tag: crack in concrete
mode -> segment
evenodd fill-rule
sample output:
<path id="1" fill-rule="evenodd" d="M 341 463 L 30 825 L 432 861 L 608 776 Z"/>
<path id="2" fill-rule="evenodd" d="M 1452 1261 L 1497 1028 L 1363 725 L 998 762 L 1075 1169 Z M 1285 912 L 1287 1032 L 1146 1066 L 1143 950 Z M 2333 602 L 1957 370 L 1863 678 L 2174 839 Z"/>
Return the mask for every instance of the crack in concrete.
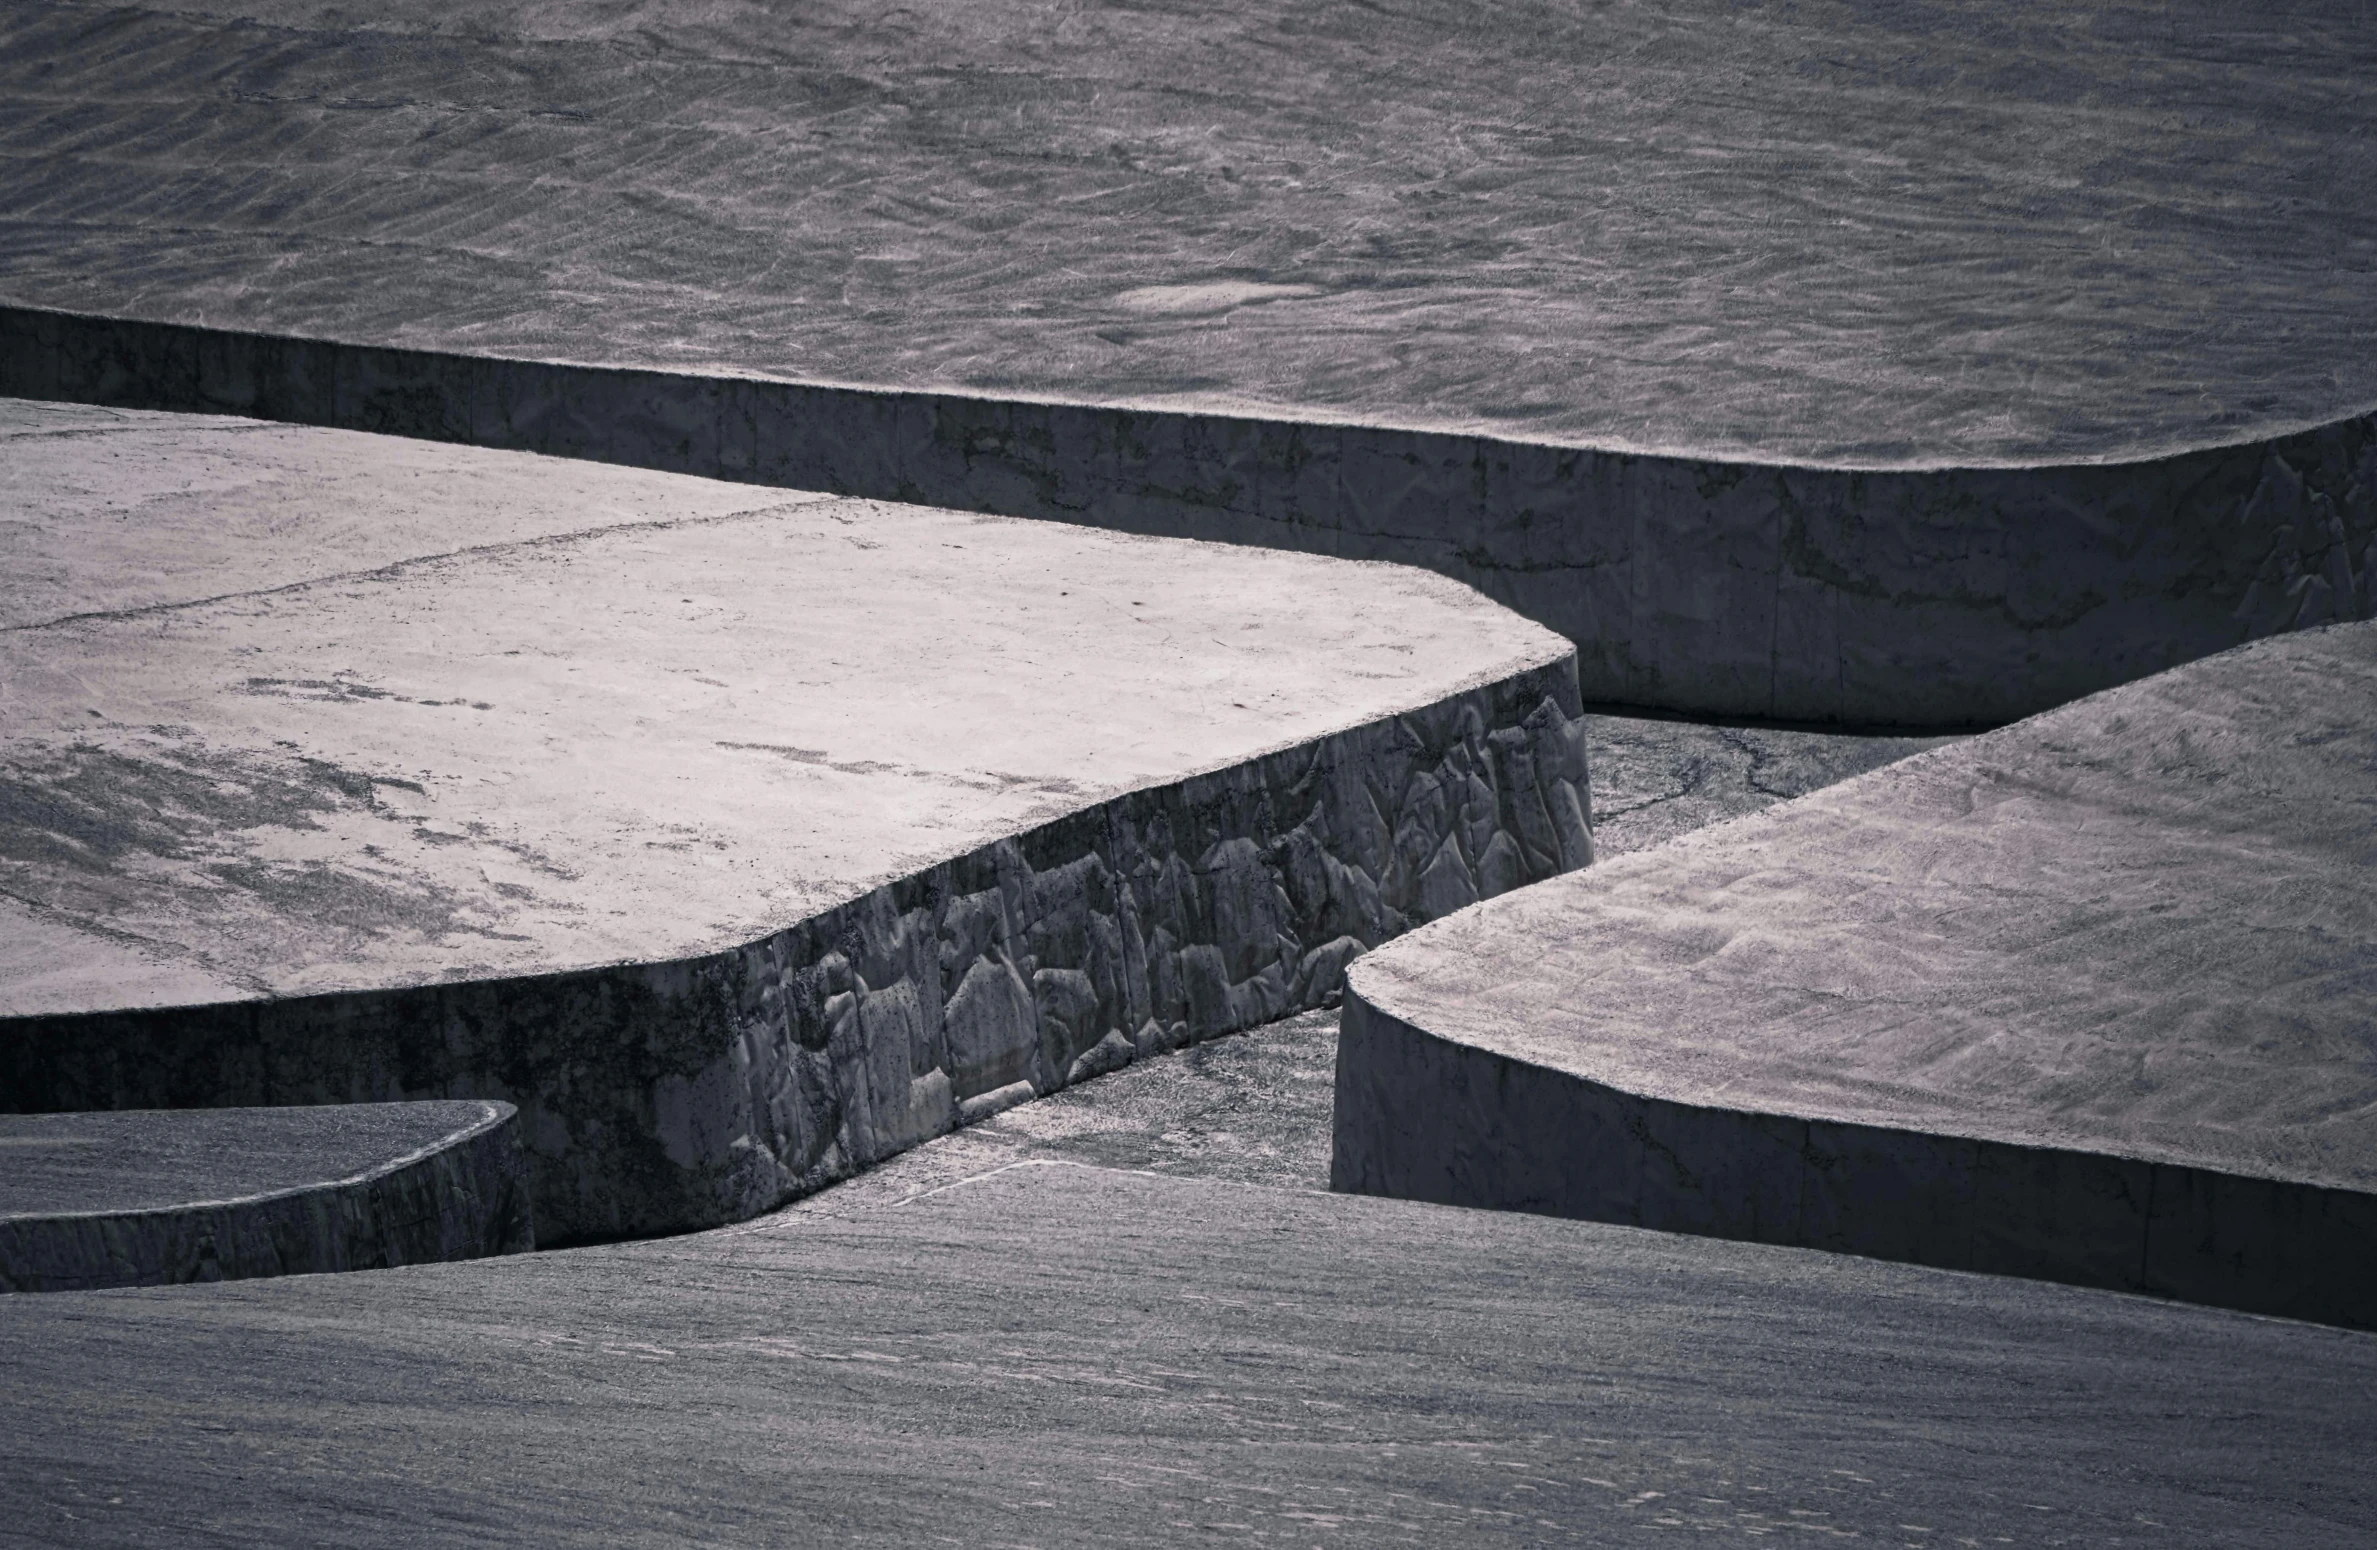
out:
<path id="1" fill-rule="evenodd" d="M 645 519 L 419 555 L 364 569 L 330 573 L 272 586 L 112 610 L 91 610 L 0 627 L 0 633 L 23 633 L 76 625 L 114 623 L 287 594 L 317 586 L 394 579 L 411 569 L 455 561 L 487 558 L 544 547 L 557 547 L 625 533 L 660 532 L 726 525 L 783 515 L 826 497 L 811 496 L 806 499 L 780 502 L 744 511 L 703 517 Z"/>

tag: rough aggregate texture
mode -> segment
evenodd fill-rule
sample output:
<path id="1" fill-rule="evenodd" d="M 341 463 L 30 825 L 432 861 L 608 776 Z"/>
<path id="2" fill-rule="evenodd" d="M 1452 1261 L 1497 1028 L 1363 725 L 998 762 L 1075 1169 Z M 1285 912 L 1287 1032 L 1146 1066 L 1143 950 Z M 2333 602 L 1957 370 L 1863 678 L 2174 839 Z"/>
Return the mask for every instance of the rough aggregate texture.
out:
<path id="1" fill-rule="evenodd" d="M 2364 1455 L 2377 1392 L 2377 1337 L 2094 1292 L 1587 1224 L 1073 1167 L 1017 1168 L 889 1208 L 829 1190 L 779 1217 L 701 1236 L 464 1265 L 230 1286 L 0 1300 L 0 1521 L 30 1545 L 286 1540 L 344 1546 L 451 1540 L 548 1546 L 737 1543 L 1137 1545 L 1207 1542 L 1603 1545 L 1674 1533 L 1877 1542 L 2305 1548 L 2365 1545 L 2377 1517 Z"/>
<path id="2" fill-rule="evenodd" d="M 2377 1051 L 2367 1010 L 2377 989 L 2377 904 L 2368 882 L 2377 817 L 2377 627 L 2364 623 L 2258 643 L 1893 766 L 1567 881 L 1480 908 L 1365 960 L 1354 972 L 1340 1053 L 1333 1180 L 1340 1187 L 1541 1210 L 2155 1290 L 2306 1316 L 2377 1322 Z"/>
<path id="3" fill-rule="evenodd" d="M 1019 1161 L 1065 1161 L 1291 1188 L 1327 1189 L 1340 1014 L 1333 1008 L 1298 1015 L 1203 1044 L 987 1117 L 817 1197 L 891 1199 Z M 1594 847 L 1598 863 L 1664 842 L 1695 828 L 1747 813 L 1940 744 L 1940 740 L 1727 726 L 1590 714 L 1583 721 L 1594 794 Z"/>
<path id="4" fill-rule="evenodd" d="M 382 1268 L 526 1252 L 535 1236 L 515 1108 L 498 1102 L 440 1102 L 323 1108 L 89 1114 L 0 1118 L 0 1154 L 10 1166 L 0 1206 L 0 1292 L 58 1292 Z"/>
<path id="5" fill-rule="evenodd" d="M 475 449 L 420 450 L 355 432 L 258 430 L 219 420 L 18 410 L 8 541 L 53 611 L 0 630 L 0 883 L 15 930 L 0 941 L 0 1095 L 21 1110 L 299 1103 L 479 1095 L 519 1104 L 547 1237 L 665 1230 L 750 1214 L 944 1130 L 1015 1088 L 1041 1093 L 1187 1041 L 1274 1019 L 1331 995 L 1349 957 L 1420 921 L 1590 859 L 1580 704 L 1565 642 L 1422 572 L 810 496 L 758 501 L 744 487 Z M 146 565 L 120 565 L 134 527 L 173 536 Z"/>
<path id="6" fill-rule="evenodd" d="M 1596 856 L 1604 860 L 1659 845 L 1700 828 L 1758 811 L 1924 751 L 1952 744 L 1954 738 L 1845 733 L 1773 726 L 1708 724 L 1597 713 L 1585 719 L 1592 788 Z"/>

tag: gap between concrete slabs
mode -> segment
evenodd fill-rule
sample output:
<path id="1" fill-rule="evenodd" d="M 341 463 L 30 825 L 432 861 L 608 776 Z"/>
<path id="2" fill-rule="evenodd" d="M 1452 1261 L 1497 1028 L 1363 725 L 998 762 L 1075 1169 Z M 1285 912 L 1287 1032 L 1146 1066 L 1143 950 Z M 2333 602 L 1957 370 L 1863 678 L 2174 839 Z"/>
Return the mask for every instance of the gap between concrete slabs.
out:
<path id="1" fill-rule="evenodd" d="M 1994 725 L 2271 633 L 2377 612 L 2377 417 L 2364 412 L 2285 434 L 2135 460 L 2034 467 L 1839 469 L 1653 456 L 1382 426 L 859 388 L 403 349 L 0 305 L 0 394 L 121 406 L 223 413 L 577 457 L 748 482 L 1416 565 L 1461 581 L 1575 642 L 1587 701 L 1827 724 L 1936 728 Z"/>

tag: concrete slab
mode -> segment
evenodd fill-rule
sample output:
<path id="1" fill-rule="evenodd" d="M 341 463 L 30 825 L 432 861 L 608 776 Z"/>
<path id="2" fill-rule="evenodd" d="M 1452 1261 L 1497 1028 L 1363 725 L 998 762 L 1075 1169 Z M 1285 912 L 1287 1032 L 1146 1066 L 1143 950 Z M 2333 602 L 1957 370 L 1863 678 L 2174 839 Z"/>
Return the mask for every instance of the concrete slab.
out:
<path id="1" fill-rule="evenodd" d="M 0 598 L 0 630 L 156 610 L 317 583 L 329 576 L 367 575 L 394 565 L 548 539 L 752 514 L 784 506 L 781 494 L 542 457 L 478 458 L 410 440 L 322 432 L 227 418 L 161 415 L 61 403 L 0 399 L 0 488 L 10 586 Z"/>
<path id="2" fill-rule="evenodd" d="M 2360 227 L 2372 195 L 2366 29 L 2347 0 L 2240 20 L 2231 6 L 1802 8 L 1772 15 L 1712 4 L 1633 9 L 1311 6 L 849 9 L 639 5 L 631 22 L 531 4 L 350 13 L 301 0 L 227 0 L 168 12 L 23 5 L 0 11 L 1 231 L 0 392 L 331 423 L 780 484 L 1427 565 L 1577 641 L 1589 699 L 1729 715 L 1929 727 L 1994 724 L 2260 635 L 2377 610 L 2377 302 Z"/>
<path id="3" fill-rule="evenodd" d="M 484 1100 L 300 1107 L 0 1117 L 0 1291 L 61 1291 L 376 1268 L 526 1251 L 534 1240 L 515 1108 Z"/>
<path id="4" fill-rule="evenodd" d="M 1993 1542 L 2297 1547 L 2364 1544 L 2377 1520 L 2361 1456 L 2377 1392 L 2377 1340 L 2350 1332 L 2072 1289 L 1585 1224 L 1054 1165 L 1016 1169 L 892 1206 L 826 1192 L 780 1218 L 662 1242 L 292 1282 L 0 1300 L 0 1509 L 25 1543 L 91 1545 L 215 1538 L 362 1545 L 454 1538 L 549 1545 L 721 1542 L 1168 1544 L 1212 1539 L 1485 1544 L 1595 1543 L 1665 1529 L 1827 1534 L 1893 1544 Z"/>
<path id="5" fill-rule="evenodd" d="M 2141 1289 L 2350 1322 L 2377 1323 L 2377 901 L 2368 867 L 2377 834 L 2377 626 L 2355 624 L 2253 645 L 1889 767 L 1775 808 L 1458 915 L 1365 960 L 1352 972 L 1339 1062 L 1333 1179 L 1338 1187 L 1551 1212 Z"/>
<path id="6" fill-rule="evenodd" d="M 2245 18 L 2216 5 L 1819 7 L 1771 15 L 1708 2 L 1637 9 L 1307 6 L 929 5 L 915 11 L 661 4 L 591 14 L 530 0 L 354 11 L 315 0 L 216 0 L 166 11 L 19 3 L 0 15 L 6 159 L 1 284 L 12 298 L 64 308 L 355 341 L 1017 397 L 1160 403 L 1772 464 L 2021 466 L 2149 455 L 2319 423 L 2377 402 L 2377 297 L 2366 264 L 2370 44 L 2353 4 L 2302 4 Z"/>
<path id="7" fill-rule="evenodd" d="M 1589 858 L 1580 713 L 1568 644 L 1460 587 L 1418 571 L 744 487 L 530 456 L 200 418 L 134 416 L 12 442 L 10 556 L 41 581 L 0 636 L 0 887 L 41 925 L 9 953 L 0 1090 L 16 1108 L 171 1107 L 483 1095 L 518 1102 L 538 1158 L 541 1232 L 647 1231 L 747 1214 L 955 1124 L 961 1103 L 1022 1081 L 1041 1092 L 1153 1050 L 1284 1015 L 1332 993 L 1347 957 L 1417 921 Z"/>

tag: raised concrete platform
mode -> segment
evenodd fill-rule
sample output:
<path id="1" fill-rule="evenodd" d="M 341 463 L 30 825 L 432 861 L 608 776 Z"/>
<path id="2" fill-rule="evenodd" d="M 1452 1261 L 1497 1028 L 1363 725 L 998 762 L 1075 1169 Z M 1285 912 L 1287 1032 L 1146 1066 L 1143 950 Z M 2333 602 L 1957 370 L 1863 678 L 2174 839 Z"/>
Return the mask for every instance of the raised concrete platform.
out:
<path id="1" fill-rule="evenodd" d="M 2111 1294 L 1568 1222 L 1059 1166 L 1020 1168 L 894 1205 L 881 1192 L 931 1146 L 780 1217 L 718 1233 L 464 1265 L 237 1286 L 0 1299 L 0 1511 L 23 1541 L 88 1547 L 169 1539 L 399 1545 L 446 1539 L 603 1546 L 728 1542 L 869 1544 L 1598 1543 L 1664 1529 L 1918 1544 L 2062 1542 L 2287 1549 L 2364 1545 L 2377 1523 L 2364 1460 L 2377 1394 L 2377 1337 Z"/>
<path id="2" fill-rule="evenodd" d="M 2101 1285 L 2345 1323 L 2377 1325 L 2377 793 L 2377 625 L 2353 625 L 2256 644 L 1874 772 L 1783 806 L 1461 913 L 1360 962 L 1349 981 L 1339 1061 L 1332 1182 L 1338 1188 L 1568 1215 Z"/>
<path id="3" fill-rule="evenodd" d="M 585 16 L 539 4 L 383 7 L 366 19 L 304 0 L 227 0 L 168 11 L 20 3 L 1 11 L 0 391 L 347 425 L 787 485 L 1421 564 L 1461 579 L 1577 641 L 1588 699 L 1728 714 L 1913 725 L 1995 723 L 2276 630 L 2369 614 L 2377 513 L 2377 301 L 2364 213 L 2377 195 L 2366 27 L 2348 0 L 2244 18 L 2219 5 L 1856 7 L 1628 9 L 1296 6 L 762 10 L 663 5 Z"/>
<path id="4" fill-rule="evenodd" d="M 463 1101 L 0 1117 L 0 1292 L 51 1292 L 390 1267 L 524 1252 L 534 1237 L 515 1108 L 505 1102 Z"/>
<path id="5" fill-rule="evenodd" d="M 346 1102 L 469 1094 L 516 1102 L 533 1156 L 537 1230 L 547 1238 L 664 1230 L 750 1215 L 1004 1102 L 1195 1039 L 1283 1016 L 1333 994 L 1348 957 L 1420 921 L 1589 859 L 1582 732 L 1568 644 L 1460 587 L 1418 571 L 830 498 L 357 434 L 16 404 L 6 408 L 13 614 L 0 634 L 0 1096 L 21 1110 Z"/>

